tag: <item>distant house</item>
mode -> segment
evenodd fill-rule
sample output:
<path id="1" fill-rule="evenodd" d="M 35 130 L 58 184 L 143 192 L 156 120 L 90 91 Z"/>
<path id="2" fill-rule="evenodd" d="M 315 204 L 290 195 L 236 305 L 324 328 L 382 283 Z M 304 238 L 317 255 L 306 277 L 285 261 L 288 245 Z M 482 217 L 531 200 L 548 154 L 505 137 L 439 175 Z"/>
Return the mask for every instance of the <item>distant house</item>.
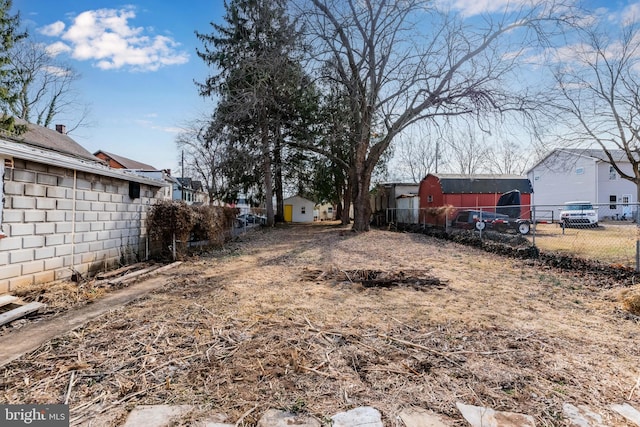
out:
<path id="1" fill-rule="evenodd" d="M 73 276 L 84 275 L 107 269 L 145 257 L 147 231 L 145 221 L 148 208 L 157 201 L 165 183 L 123 170 L 110 168 L 64 133 L 64 126 L 56 126 L 57 131 L 29 124 L 27 132 L 21 135 L 0 134 L 0 174 L 4 177 L 1 188 L 4 200 L 1 213 L 0 260 L 0 295 L 23 285 L 48 282 Z"/>
<path id="2" fill-rule="evenodd" d="M 492 209 L 496 204 L 501 195 L 512 190 L 518 190 L 521 195 L 521 218 L 528 218 L 533 189 L 528 178 L 523 176 L 511 175 L 477 174 L 470 175 L 454 174 L 428 174 L 420 183 L 419 189 L 421 220 L 427 223 L 434 223 L 433 219 L 428 218 L 432 213 L 436 218 L 435 223 L 441 224 L 438 209 L 449 205 L 455 208 Z"/>
<path id="3" fill-rule="evenodd" d="M 557 149 L 552 151 L 530 169 L 527 173 L 535 192 L 532 202 L 536 207 L 536 211 L 550 211 L 557 217 L 559 211 L 565 202 L 583 200 L 600 206 L 597 210 L 599 219 L 621 217 L 624 213 L 628 218 L 635 214 L 637 201 L 636 196 L 636 186 L 631 182 L 621 178 L 604 154 L 603 150 L 593 149 Z M 611 150 L 614 158 L 620 169 L 633 176 L 632 167 L 623 150 Z"/>
<path id="4" fill-rule="evenodd" d="M 93 155 L 104 161 L 111 168 L 127 170 L 142 176 L 163 181 L 167 184 L 162 190 L 161 198 L 164 200 L 172 200 L 172 185 L 173 181 L 170 177 L 171 173 L 170 169 L 159 170 L 150 165 L 112 153 L 106 152 L 102 150 L 98 150 Z"/>
<path id="5" fill-rule="evenodd" d="M 295 196 L 284 199 L 284 221 L 287 222 L 304 223 L 309 222 L 313 222 L 314 218 L 314 209 L 315 203 L 309 200 L 299 196 Z"/>
<path id="6" fill-rule="evenodd" d="M 319 221 L 330 221 L 335 219 L 335 209 L 333 203 L 325 203 L 323 204 L 319 204 L 314 207 L 314 220 Z"/>
<path id="7" fill-rule="evenodd" d="M 102 150 L 99 150 L 93 154 L 100 159 L 105 161 L 109 167 L 119 169 L 141 170 L 152 171 L 158 170 L 156 168 L 150 165 L 115 154 L 106 152 Z"/>
<path id="8" fill-rule="evenodd" d="M 412 216 L 407 212 L 407 208 L 415 206 L 416 212 L 418 208 L 417 198 L 419 187 L 419 183 L 397 183 L 391 182 L 377 184 L 371 192 L 371 204 L 374 224 L 379 225 L 390 222 L 405 222 L 409 219 L 406 215 Z M 415 201 L 406 199 L 412 196 L 416 196 Z M 395 216 L 400 213 L 403 217 L 399 219 Z"/>
<path id="9" fill-rule="evenodd" d="M 202 182 L 191 178 L 173 178 L 173 200 L 181 200 L 190 205 L 193 204 L 208 204 L 208 194 L 203 187 Z"/>

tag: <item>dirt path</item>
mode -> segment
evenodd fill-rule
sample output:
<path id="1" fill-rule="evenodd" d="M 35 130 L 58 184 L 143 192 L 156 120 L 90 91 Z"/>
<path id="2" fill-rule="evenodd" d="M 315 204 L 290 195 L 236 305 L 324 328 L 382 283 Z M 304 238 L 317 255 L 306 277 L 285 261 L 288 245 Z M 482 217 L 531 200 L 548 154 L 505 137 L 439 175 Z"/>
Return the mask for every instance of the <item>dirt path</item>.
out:
<path id="1" fill-rule="evenodd" d="M 396 416 L 401 408 L 412 405 L 427 408 L 462 425 L 455 401 L 534 415 L 537 425 L 562 425 L 562 403 L 586 404 L 602 413 L 606 425 L 627 425 L 608 409 L 611 403 L 640 403 L 636 382 L 640 375 L 639 327 L 619 310 L 621 295 L 633 288 L 630 284 L 599 282 L 585 276 L 562 273 L 527 262 L 503 258 L 422 235 L 381 231 L 355 234 L 342 227 L 317 225 L 258 230 L 222 251 L 203 255 L 178 267 L 163 286 L 123 308 L 115 308 L 70 333 L 53 340 L 5 366 L 0 377 L 0 402 L 70 403 L 72 425 L 118 425 L 135 404 L 196 404 L 191 421 L 213 412 L 226 414 L 232 423 L 246 413 L 244 425 L 252 425 L 269 407 L 308 412 L 320 418 L 358 406 L 374 406 L 382 412 L 385 425 L 399 425 Z M 365 288 L 357 279 L 373 271 L 408 278 L 438 278 L 445 286 L 402 286 Z"/>
<path id="2" fill-rule="evenodd" d="M 163 276 L 151 278 L 112 293 L 92 304 L 73 310 L 38 323 L 32 323 L 11 334 L 0 336 L 0 368 L 29 352 L 33 351 L 42 345 L 57 337 L 71 332 L 75 329 L 83 326 L 91 320 L 101 316 L 115 308 L 120 307 L 146 295 L 150 292 L 162 286 L 167 282 L 167 278 Z M 18 334 L 21 339 L 15 339 Z"/>

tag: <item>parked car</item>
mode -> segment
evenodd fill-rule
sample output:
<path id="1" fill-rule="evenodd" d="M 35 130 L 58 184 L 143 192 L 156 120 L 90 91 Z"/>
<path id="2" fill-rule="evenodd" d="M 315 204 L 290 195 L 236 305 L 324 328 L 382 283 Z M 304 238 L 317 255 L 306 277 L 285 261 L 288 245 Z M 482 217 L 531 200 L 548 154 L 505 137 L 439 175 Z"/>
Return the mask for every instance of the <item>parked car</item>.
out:
<path id="1" fill-rule="evenodd" d="M 564 227 L 579 226 L 598 227 L 598 216 L 596 211 L 591 202 L 587 201 L 571 201 L 565 203 L 563 208 L 560 213 L 560 224 Z"/>
<path id="2" fill-rule="evenodd" d="M 248 225 L 257 224 L 262 225 L 266 224 L 266 217 L 264 216 L 254 214 L 250 213 L 244 213 L 246 214 L 241 214 L 236 217 L 236 223 L 238 227 L 243 227 Z"/>
<path id="3" fill-rule="evenodd" d="M 524 235 L 529 234 L 530 230 L 530 223 L 528 220 L 512 219 L 508 215 L 489 211 L 469 210 L 461 210 L 456 213 L 451 225 L 457 228 L 482 230 L 491 229 L 500 232 L 504 232 L 508 230 L 513 230 Z"/>

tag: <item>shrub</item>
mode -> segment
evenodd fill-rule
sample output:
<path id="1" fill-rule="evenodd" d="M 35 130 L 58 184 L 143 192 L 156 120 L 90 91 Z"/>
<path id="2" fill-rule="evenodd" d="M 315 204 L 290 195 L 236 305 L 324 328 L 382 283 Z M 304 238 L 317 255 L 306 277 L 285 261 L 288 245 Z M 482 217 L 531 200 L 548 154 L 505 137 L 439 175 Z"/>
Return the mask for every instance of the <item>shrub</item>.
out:
<path id="1" fill-rule="evenodd" d="M 174 255 L 172 246 L 175 238 L 176 244 L 176 255 L 185 256 L 188 249 L 188 243 L 193 241 L 204 242 L 208 246 L 221 246 L 229 236 L 237 210 L 232 208 L 216 206 L 190 206 L 181 201 L 161 201 L 152 207 L 147 216 L 147 227 L 150 239 L 153 243 L 152 253 L 153 257 L 170 258 Z"/>

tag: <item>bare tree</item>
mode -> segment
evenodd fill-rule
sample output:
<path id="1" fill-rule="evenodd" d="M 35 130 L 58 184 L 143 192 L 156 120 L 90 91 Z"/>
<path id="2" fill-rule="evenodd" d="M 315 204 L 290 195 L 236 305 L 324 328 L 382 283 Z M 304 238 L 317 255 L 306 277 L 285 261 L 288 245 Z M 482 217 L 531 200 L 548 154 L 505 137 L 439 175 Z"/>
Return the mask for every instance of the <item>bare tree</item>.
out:
<path id="1" fill-rule="evenodd" d="M 542 0 L 537 3 L 518 6 L 517 10 L 505 10 L 498 22 L 486 17 L 481 28 L 471 28 L 455 15 L 438 11 L 433 2 L 422 0 L 389 1 L 383 0 L 309 0 L 313 7 L 304 14 L 318 50 L 316 59 L 333 68 L 351 100 L 353 158 L 349 168 L 349 177 L 353 189 L 354 211 L 353 231 L 368 231 L 371 211 L 369 192 L 372 174 L 377 163 L 398 134 L 413 123 L 443 116 L 473 115 L 478 118 L 487 112 L 528 111 L 528 94 L 520 88 L 511 88 L 507 82 L 525 48 L 537 46 L 542 39 L 544 23 L 560 19 L 560 14 L 568 10 L 559 2 Z"/>
<path id="2" fill-rule="evenodd" d="M 12 114 L 28 122 L 47 127 L 51 126 L 56 119 L 73 117 L 73 120 L 66 123 L 67 131 L 71 132 L 83 124 L 88 114 L 88 106 L 78 101 L 78 95 L 73 86 L 80 76 L 76 71 L 69 66 L 60 63 L 46 50 L 45 45 L 30 39 L 25 39 L 13 47 L 10 56 L 10 65 L 17 77 L 18 83 L 18 96 L 16 101 L 9 106 Z"/>
<path id="3" fill-rule="evenodd" d="M 557 106 L 561 113 L 554 116 L 555 119 L 565 119 L 563 135 L 565 146 L 572 145 L 587 148 L 600 148 L 603 154 L 602 160 L 611 164 L 622 178 L 633 182 L 637 188 L 636 200 L 640 200 L 640 33 L 638 24 L 633 22 L 624 22 L 619 25 L 620 33 L 614 36 L 610 25 L 606 31 L 602 30 L 597 25 L 579 29 L 582 36 L 582 42 L 562 51 L 569 56 L 556 57 L 562 64 L 555 69 L 556 83 L 562 98 Z M 628 162 L 631 166 L 630 170 L 625 166 Z"/>
<path id="4" fill-rule="evenodd" d="M 446 163 L 446 155 L 447 147 L 440 133 L 437 128 L 431 129 L 430 127 L 420 126 L 413 131 L 404 133 L 398 139 L 396 144 L 394 157 L 395 161 L 394 166 L 396 173 L 411 180 L 412 182 L 418 183 L 429 173 L 433 173 L 443 169 Z"/>
<path id="5" fill-rule="evenodd" d="M 184 156 L 184 162 L 186 170 L 182 172 L 188 176 L 192 176 L 202 181 L 208 194 L 210 203 L 225 200 L 230 192 L 227 182 L 227 175 L 225 170 L 226 152 L 226 145 L 213 138 L 209 140 L 205 137 L 206 131 L 209 126 L 209 119 L 205 118 L 194 120 L 186 125 L 176 138 L 176 143 Z"/>
<path id="6" fill-rule="evenodd" d="M 487 149 L 486 135 L 469 127 L 461 128 L 464 130 L 451 130 L 445 134 L 445 141 L 449 148 L 449 155 L 452 172 L 467 175 L 479 173 L 486 171 L 489 161 L 489 152 Z"/>

